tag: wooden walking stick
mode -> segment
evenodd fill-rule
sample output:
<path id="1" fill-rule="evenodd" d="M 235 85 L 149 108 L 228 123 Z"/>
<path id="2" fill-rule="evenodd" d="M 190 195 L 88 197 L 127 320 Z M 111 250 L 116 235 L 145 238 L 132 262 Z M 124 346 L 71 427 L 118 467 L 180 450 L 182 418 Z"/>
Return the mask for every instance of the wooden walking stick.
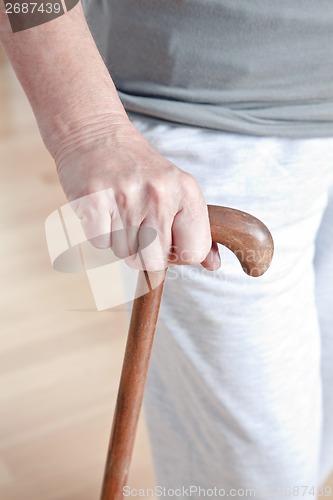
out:
<path id="1" fill-rule="evenodd" d="M 155 273 L 144 271 L 139 272 L 136 298 L 134 301 L 118 394 L 114 416 L 101 496 L 101 500 L 123 500 L 123 488 L 126 484 L 142 400 L 162 294 L 166 270 L 159 273 Z M 247 213 L 224 207 L 208 206 L 212 240 L 225 246 L 234 252 L 246 273 L 252 276 L 260 276 L 268 269 L 273 255 L 273 242 L 270 232 L 262 222 Z M 147 281 L 150 286 L 150 292 L 142 296 L 140 291 L 147 287 Z M 156 278 L 160 284 L 155 288 L 154 284 Z"/>

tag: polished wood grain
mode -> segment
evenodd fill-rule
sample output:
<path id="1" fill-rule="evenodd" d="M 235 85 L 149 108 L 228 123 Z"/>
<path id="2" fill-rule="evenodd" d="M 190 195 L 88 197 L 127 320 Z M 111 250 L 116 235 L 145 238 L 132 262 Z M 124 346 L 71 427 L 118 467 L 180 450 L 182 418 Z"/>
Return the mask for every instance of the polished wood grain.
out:
<path id="1" fill-rule="evenodd" d="M 138 278 L 136 297 L 134 301 L 121 377 L 112 427 L 109 447 L 104 476 L 101 496 L 101 500 L 121 500 L 123 496 L 123 489 L 127 482 L 138 421 L 140 413 L 156 327 L 163 290 L 166 272 L 152 273 L 145 271 L 140 271 Z M 149 293 L 144 293 L 148 282 L 150 286 Z M 156 279 L 156 286 L 151 282 Z"/>
<path id="2" fill-rule="evenodd" d="M 162 295 L 166 273 L 166 269 L 158 273 L 150 273 L 143 271 L 139 272 L 136 297 L 133 306 L 124 361 L 118 394 L 103 482 L 101 500 L 122 500 L 124 487 L 127 481 L 138 419 L 142 403 L 145 385 Z M 272 260 L 274 249 L 273 239 L 267 227 L 256 218 L 242 211 L 220 206 L 208 206 L 208 210 L 212 240 L 229 248 L 237 257 L 244 271 L 249 275 L 254 277 L 261 276 L 268 268 Z M 141 295 L 151 280 L 157 280 L 158 287 L 151 286 L 148 293 Z"/>
<path id="3" fill-rule="evenodd" d="M 273 257 L 274 249 L 274 243 L 270 231 L 260 220 L 248 213 L 232 208 L 220 206 L 213 206 L 208 206 L 210 224 L 211 228 L 212 240 L 225 246 L 231 250 L 237 257 L 245 273 L 253 277 L 257 277 L 262 275 L 266 272 L 270 265 Z"/>

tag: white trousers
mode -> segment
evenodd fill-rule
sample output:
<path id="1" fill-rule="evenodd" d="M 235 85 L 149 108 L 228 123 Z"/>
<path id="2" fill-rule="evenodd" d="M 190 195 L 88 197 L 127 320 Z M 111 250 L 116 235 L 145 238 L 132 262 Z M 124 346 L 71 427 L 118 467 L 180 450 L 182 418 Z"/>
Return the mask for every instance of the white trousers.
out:
<path id="1" fill-rule="evenodd" d="M 153 352 L 145 399 L 145 407 L 154 459 L 157 485 L 172 489 L 196 486 L 207 489 L 224 488 L 226 497 L 230 491 L 255 489 L 257 498 L 264 500 L 294 496 L 314 499 L 316 490 L 333 468 L 333 145 L 333 138 L 305 139 L 268 138 L 238 135 L 174 124 L 132 115 L 131 120 L 160 153 L 196 178 L 208 203 L 229 206 L 249 212 L 262 220 L 271 230 L 275 243 L 275 253 L 271 269 L 261 279 L 245 276 L 233 254 L 221 246 L 222 268 L 216 272 L 205 271 L 201 266 L 180 266 L 169 270 Z M 238 498 L 246 494 L 230 495 Z"/>

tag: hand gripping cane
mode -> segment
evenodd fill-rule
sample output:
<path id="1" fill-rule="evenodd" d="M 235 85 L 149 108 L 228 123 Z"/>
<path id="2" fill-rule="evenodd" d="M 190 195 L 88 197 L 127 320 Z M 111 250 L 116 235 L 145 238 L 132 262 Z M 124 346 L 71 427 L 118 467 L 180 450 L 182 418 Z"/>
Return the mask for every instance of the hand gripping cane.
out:
<path id="1" fill-rule="evenodd" d="M 162 294 L 166 270 L 156 273 L 144 271 L 139 272 L 136 297 L 133 306 L 121 376 L 104 476 L 101 500 L 123 500 L 123 488 L 126 484 L 135 437 L 137 424 L 142 402 L 145 384 Z M 224 207 L 214 206 L 208 206 L 212 240 L 225 246 L 234 252 L 246 273 L 251 276 L 260 276 L 268 269 L 273 255 L 273 242 L 271 234 L 265 225 L 254 217 L 244 212 Z M 151 284 L 149 293 L 140 296 L 140 290 L 147 286 L 147 282 Z M 153 280 L 158 278 L 159 285 L 155 288 Z"/>

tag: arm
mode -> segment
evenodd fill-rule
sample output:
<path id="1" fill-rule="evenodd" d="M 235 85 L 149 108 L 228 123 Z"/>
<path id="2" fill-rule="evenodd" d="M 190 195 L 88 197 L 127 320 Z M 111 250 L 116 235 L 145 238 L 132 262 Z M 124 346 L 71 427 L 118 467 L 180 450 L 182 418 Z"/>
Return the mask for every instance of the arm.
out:
<path id="1" fill-rule="evenodd" d="M 66 14 L 42 25 L 21 32 L 13 33 L 5 11 L 4 2 L 0 0 L 0 39 L 29 100 L 37 120 L 45 144 L 53 156 L 56 147 L 79 129 L 90 123 L 92 118 L 102 118 L 114 120 L 126 120 L 127 116 L 117 94 L 115 87 L 95 44 L 86 22 L 82 8 L 80 3 Z"/>
<path id="2" fill-rule="evenodd" d="M 55 161 L 60 181 L 69 201 L 79 200 L 71 204 L 81 220 L 86 235 L 96 246 L 112 248 L 118 257 L 127 259 L 128 264 L 134 267 L 142 267 L 137 251 L 144 246 L 142 227 L 154 228 L 158 233 L 161 246 L 158 257 L 155 251 L 146 257 L 145 268 L 149 270 L 157 270 L 171 264 L 190 264 L 201 262 L 208 269 L 217 269 L 220 264 L 217 245 L 213 244 L 212 251 L 207 205 L 194 178 L 158 154 L 131 123 L 119 99 L 114 85 L 94 42 L 88 27 L 80 3 L 67 13 L 46 23 L 26 30 L 13 33 L 4 8 L 4 2 L 0 0 L 0 38 L 33 109 L 44 143 Z M 123 227 L 134 227 L 135 231 L 127 229 L 120 234 L 111 232 Z M 96 192 L 94 198 L 84 196 Z"/>

